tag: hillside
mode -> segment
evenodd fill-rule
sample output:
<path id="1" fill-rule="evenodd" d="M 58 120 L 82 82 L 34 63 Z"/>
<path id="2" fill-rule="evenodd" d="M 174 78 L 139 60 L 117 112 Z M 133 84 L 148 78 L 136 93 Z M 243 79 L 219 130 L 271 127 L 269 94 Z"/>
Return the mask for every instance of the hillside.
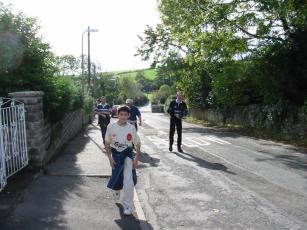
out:
<path id="1" fill-rule="evenodd" d="M 145 77 L 149 80 L 152 80 L 156 78 L 156 69 L 139 69 L 137 70 L 126 70 L 122 71 L 108 72 L 109 74 L 113 74 L 114 77 L 129 76 L 133 78 L 135 78 L 138 72 L 143 72 Z"/>

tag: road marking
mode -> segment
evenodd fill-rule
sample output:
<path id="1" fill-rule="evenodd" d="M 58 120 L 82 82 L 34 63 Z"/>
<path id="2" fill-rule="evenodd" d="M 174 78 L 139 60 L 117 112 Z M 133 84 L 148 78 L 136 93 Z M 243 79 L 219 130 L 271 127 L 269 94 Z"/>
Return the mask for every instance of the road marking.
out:
<path id="1" fill-rule="evenodd" d="M 141 205 L 135 188 L 134 189 L 134 205 L 137 216 L 137 218 L 140 222 L 140 226 L 142 230 L 148 230 L 149 228 L 148 224 L 146 219 Z"/>
<path id="2" fill-rule="evenodd" d="M 249 173 L 249 170 L 220 156 L 213 153 L 204 147 L 210 145 L 210 143 L 199 138 L 193 137 L 188 137 L 187 139 L 197 144 L 198 145 L 186 145 L 184 142 L 183 144 L 188 147 L 196 147 L 205 152 L 222 160 L 222 161 L 226 162 L 231 165 L 245 171 L 248 171 Z M 157 148 L 162 149 L 166 149 L 169 147 L 169 143 L 167 140 L 159 138 L 158 136 L 146 136 Z M 224 145 L 221 143 L 219 143 L 223 141 L 222 140 L 219 142 L 216 141 L 221 139 L 216 138 L 217 140 L 213 141 L 215 142 Z M 211 138 L 211 139 L 212 142 L 215 138 Z M 231 143 L 224 141 L 223 142 L 231 144 Z M 254 172 L 256 175 L 260 176 L 260 175 Z"/>
<path id="3" fill-rule="evenodd" d="M 162 136 L 168 134 L 164 131 L 160 131 L 159 129 L 158 134 L 158 136 Z"/>
<path id="4" fill-rule="evenodd" d="M 192 142 L 196 143 L 198 145 L 203 146 L 210 145 L 210 143 L 199 138 L 195 137 L 188 137 L 187 139 Z"/>
<path id="5" fill-rule="evenodd" d="M 154 144 L 155 144 L 157 148 L 161 149 L 168 148 L 169 144 L 169 142 L 165 140 L 160 138 L 157 136 L 145 136 Z"/>
<path id="6" fill-rule="evenodd" d="M 223 145 L 226 144 L 232 144 L 229 142 L 225 141 L 213 136 L 202 136 L 200 137 L 187 137 L 186 140 L 188 141 L 184 141 L 183 144 L 184 146 L 189 147 L 197 147 L 203 150 L 203 147 L 206 146 L 213 144 L 209 142 L 212 142 Z M 152 143 L 159 149 L 167 149 L 169 146 L 169 141 L 158 136 L 161 136 L 159 135 L 146 135 L 146 136 L 150 141 Z"/>
<path id="7" fill-rule="evenodd" d="M 183 142 L 183 145 L 187 147 L 197 147 L 197 145 L 193 144 L 189 144 L 185 142 Z"/>
<path id="8" fill-rule="evenodd" d="M 211 136 L 202 136 L 199 138 L 214 142 L 221 144 L 231 144 L 231 143 L 220 139 L 216 137 L 209 135 Z"/>

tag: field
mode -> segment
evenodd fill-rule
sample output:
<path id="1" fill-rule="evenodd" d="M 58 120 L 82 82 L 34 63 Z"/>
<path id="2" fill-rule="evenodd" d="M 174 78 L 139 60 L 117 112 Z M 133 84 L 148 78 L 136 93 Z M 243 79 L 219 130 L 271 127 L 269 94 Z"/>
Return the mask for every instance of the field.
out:
<path id="1" fill-rule="evenodd" d="M 129 77 L 135 78 L 137 74 L 137 72 L 143 72 L 145 77 L 149 80 L 151 80 L 155 79 L 156 75 L 156 70 L 154 69 L 140 69 L 138 70 L 127 70 L 121 71 L 109 72 L 107 73 L 112 73 L 114 77 L 120 77 L 124 76 L 126 77 L 131 76 Z"/>

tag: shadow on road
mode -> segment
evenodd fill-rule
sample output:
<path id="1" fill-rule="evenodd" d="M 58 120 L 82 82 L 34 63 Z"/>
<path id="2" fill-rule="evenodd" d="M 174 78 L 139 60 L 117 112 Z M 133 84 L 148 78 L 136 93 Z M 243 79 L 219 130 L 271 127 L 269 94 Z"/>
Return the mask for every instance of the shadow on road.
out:
<path id="1" fill-rule="evenodd" d="M 236 175 L 236 173 L 229 171 L 227 167 L 225 165 L 218 163 L 212 163 L 210 162 L 195 156 L 186 152 L 182 153 L 173 152 L 173 153 L 182 158 L 186 160 L 192 161 L 197 163 L 200 167 L 206 168 L 212 170 L 218 170 L 234 175 Z M 186 155 L 190 157 L 188 157 L 184 156 Z"/>
<path id="2" fill-rule="evenodd" d="M 145 152 L 142 152 L 140 156 L 140 162 L 142 163 L 146 163 L 144 164 L 140 164 L 139 167 L 139 168 L 143 168 L 148 167 L 145 164 L 148 164 L 152 167 L 158 167 L 160 163 L 160 159 L 158 158 L 151 157 L 150 155 Z"/>
<path id="3" fill-rule="evenodd" d="M 120 215 L 120 219 L 118 219 L 114 220 L 119 227 L 124 230 L 137 230 L 139 229 L 153 230 L 152 226 L 148 223 L 143 221 L 137 220 L 134 215 L 129 216 L 125 216 L 123 212 L 123 208 L 121 204 L 117 203 L 115 204 L 117 205 Z M 141 227 L 142 224 L 142 229 Z"/>
<path id="4" fill-rule="evenodd" d="M 270 152 L 258 151 L 266 154 L 271 156 L 273 157 L 267 158 L 259 158 L 255 160 L 259 162 L 269 161 L 274 162 L 272 161 L 277 161 L 282 163 L 287 166 L 291 168 L 300 170 L 307 171 L 307 161 L 306 157 L 300 157 L 293 155 L 280 154 L 280 155 L 271 154 Z"/>

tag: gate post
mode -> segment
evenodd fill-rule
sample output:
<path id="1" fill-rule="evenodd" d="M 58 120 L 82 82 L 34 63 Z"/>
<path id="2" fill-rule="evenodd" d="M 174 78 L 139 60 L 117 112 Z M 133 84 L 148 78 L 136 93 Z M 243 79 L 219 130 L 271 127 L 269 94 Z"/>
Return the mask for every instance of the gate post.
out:
<path id="1" fill-rule="evenodd" d="M 34 167 L 38 167 L 41 168 L 43 164 L 43 159 L 46 154 L 46 148 L 43 140 L 44 136 L 43 130 L 44 128 L 43 100 L 44 92 L 40 91 L 26 91 L 22 92 L 14 92 L 7 94 L 11 97 L 15 99 L 24 103 L 26 113 L 25 114 L 26 119 L 27 141 L 29 160 L 29 164 Z"/>

